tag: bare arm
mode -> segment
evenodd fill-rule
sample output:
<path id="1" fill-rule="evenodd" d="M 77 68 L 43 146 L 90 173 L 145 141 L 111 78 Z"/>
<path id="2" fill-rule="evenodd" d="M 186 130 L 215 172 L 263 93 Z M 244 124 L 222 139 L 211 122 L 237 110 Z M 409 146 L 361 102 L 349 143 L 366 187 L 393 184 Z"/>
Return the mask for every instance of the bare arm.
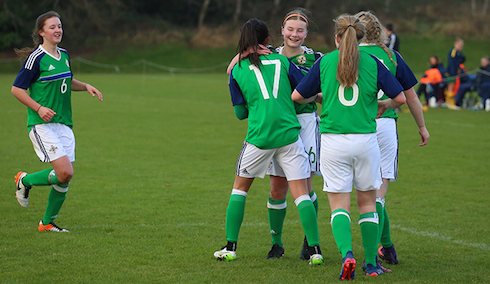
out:
<path id="1" fill-rule="evenodd" d="M 43 119 L 45 122 L 49 122 L 55 114 L 57 113 L 50 109 L 51 108 L 44 107 L 32 99 L 29 95 L 24 89 L 13 86 L 12 87 L 11 92 L 20 102 L 38 113 L 42 120 Z"/>
<path id="2" fill-rule="evenodd" d="M 237 54 L 232 60 L 228 66 L 227 71 L 227 75 L 231 75 L 230 74 L 234 66 L 238 63 L 240 56 L 243 58 L 247 57 L 249 54 L 254 52 L 254 49 L 251 47 L 250 46 L 247 50 L 240 54 Z M 257 49 L 257 53 L 261 55 L 267 55 L 273 52 L 266 47 L 266 46 L 259 44 L 259 45 Z"/>
<path id="3" fill-rule="evenodd" d="M 86 91 L 94 97 L 97 95 L 100 101 L 103 101 L 103 97 L 101 92 L 99 90 L 87 83 L 82 82 L 75 79 L 72 79 L 71 86 L 71 90 L 74 91 Z"/>
<path id="4" fill-rule="evenodd" d="M 382 100 L 378 100 L 378 114 L 376 118 L 378 118 L 388 109 L 392 109 L 397 108 L 404 104 L 406 100 L 405 96 L 403 92 L 400 92 L 395 98 L 391 99 Z"/>
<path id="5" fill-rule="evenodd" d="M 322 104 L 323 100 L 323 93 L 318 93 L 316 98 L 315 101 L 320 104 Z"/>
<path id="6" fill-rule="evenodd" d="M 422 106 L 420 102 L 416 93 L 412 87 L 411 89 L 404 91 L 406 96 L 406 101 L 413 117 L 419 129 L 419 133 L 421 137 L 421 142 L 418 146 L 423 146 L 427 144 L 430 136 L 429 132 L 426 128 L 423 113 Z"/>
<path id="7" fill-rule="evenodd" d="M 238 63 L 240 54 L 237 54 L 232 60 L 228 66 L 227 71 L 227 75 L 231 75 L 230 74 L 234 66 Z"/>
<path id="8" fill-rule="evenodd" d="M 316 100 L 318 96 L 319 97 L 323 97 L 323 93 L 319 93 L 309 98 L 305 98 L 295 89 L 292 94 L 291 96 L 292 100 L 301 104 L 304 104 L 309 103 Z"/>

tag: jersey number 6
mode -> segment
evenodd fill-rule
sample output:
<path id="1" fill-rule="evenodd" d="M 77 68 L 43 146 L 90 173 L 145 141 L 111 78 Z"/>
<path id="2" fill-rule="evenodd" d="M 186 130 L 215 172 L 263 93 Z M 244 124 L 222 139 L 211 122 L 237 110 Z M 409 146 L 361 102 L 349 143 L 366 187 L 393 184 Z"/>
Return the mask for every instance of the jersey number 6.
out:
<path id="1" fill-rule="evenodd" d="M 62 94 L 66 93 L 68 86 L 66 83 L 66 79 L 67 78 L 63 79 L 60 90 Z"/>

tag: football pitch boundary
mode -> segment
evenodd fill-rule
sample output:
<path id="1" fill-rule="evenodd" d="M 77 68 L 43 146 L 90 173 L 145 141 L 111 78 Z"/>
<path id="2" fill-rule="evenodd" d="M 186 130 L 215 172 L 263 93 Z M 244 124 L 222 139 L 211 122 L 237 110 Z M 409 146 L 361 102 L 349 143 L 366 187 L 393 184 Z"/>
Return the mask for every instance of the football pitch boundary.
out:
<path id="1" fill-rule="evenodd" d="M 490 251 L 490 245 L 485 244 L 481 243 L 470 243 L 463 240 L 455 239 L 449 236 L 442 235 L 438 233 L 434 233 L 423 231 L 418 230 L 413 228 L 408 228 L 395 224 L 390 224 L 391 228 L 400 230 L 414 235 L 431 238 L 454 243 L 465 246 L 469 246 L 485 250 Z M 68 230 L 73 230 L 97 228 L 112 228 L 116 227 L 123 228 L 133 228 L 137 227 L 142 228 L 149 227 L 147 228 L 156 227 L 164 227 L 175 226 L 174 224 L 145 224 L 140 224 L 131 225 L 117 224 L 103 224 L 88 226 L 71 226 Z M 178 227 L 195 227 L 216 226 L 203 223 L 180 223 L 176 225 Z M 245 222 L 241 225 L 244 227 L 254 227 L 269 226 L 268 222 Z M 297 225 L 301 223 L 298 221 L 285 221 L 283 225 Z M 36 229 L 36 227 L 15 227 L 14 230 L 27 230 Z M 319 222 L 319 225 L 327 225 L 327 222 Z"/>

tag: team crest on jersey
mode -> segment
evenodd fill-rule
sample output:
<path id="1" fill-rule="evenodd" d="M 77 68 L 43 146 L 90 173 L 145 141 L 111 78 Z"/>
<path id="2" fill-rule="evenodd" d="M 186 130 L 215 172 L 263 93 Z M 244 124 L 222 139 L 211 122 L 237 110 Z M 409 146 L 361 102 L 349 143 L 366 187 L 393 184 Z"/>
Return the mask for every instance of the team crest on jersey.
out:
<path id="1" fill-rule="evenodd" d="M 69 68 L 70 67 L 69 62 L 66 58 L 66 64 Z"/>
<path id="2" fill-rule="evenodd" d="M 300 64 L 305 64 L 306 62 L 306 57 L 303 55 L 301 55 L 297 57 L 297 62 Z"/>
<path id="3" fill-rule="evenodd" d="M 54 147 L 56 146 L 52 145 L 49 150 L 49 152 L 55 154 L 58 148 L 59 147 Z"/>

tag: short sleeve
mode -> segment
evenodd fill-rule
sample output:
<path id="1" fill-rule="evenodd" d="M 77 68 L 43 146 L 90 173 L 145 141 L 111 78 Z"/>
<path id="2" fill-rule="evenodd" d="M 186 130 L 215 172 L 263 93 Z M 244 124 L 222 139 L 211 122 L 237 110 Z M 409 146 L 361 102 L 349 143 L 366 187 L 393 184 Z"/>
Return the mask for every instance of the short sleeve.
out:
<path id="1" fill-rule="evenodd" d="M 309 98 L 315 95 L 321 91 L 320 70 L 320 66 L 321 60 L 317 60 L 308 73 L 298 85 L 297 84 L 296 90 L 305 98 Z"/>
<path id="2" fill-rule="evenodd" d="M 288 59 L 289 64 L 290 66 L 289 67 L 288 78 L 289 78 L 292 89 L 294 90 L 299 83 L 304 77 L 304 75 L 302 71 L 300 70 L 298 66 L 297 66 L 292 62 Z"/>
<path id="3" fill-rule="evenodd" d="M 241 104 L 246 103 L 240 88 L 237 82 L 233 77 L 233 72 L 231 72 L 229 79 L 229 86 L 231 97 L 231 99 L 234 107 L 235 106 Z"/>
<path id="4" fill-rule="evenodd" d="M 375 56 L 372 56 L 375 60 L 377 63 L 378 74 L 377 79 L 378 77 L 378 81 L 377 85 L 379 89 L 383 90 L 383 91 L 387 96 L 391 98 L 395 98 L 399 93 L 403 91 L 403 89 L 401 85 L 384 64 L 379 61 Z"/>
<path id="5" fill-rule="evenodd" d="M 415 76 L 404 60 L 398 52 L 394 51 L 396 58 L 397 65 L 396 70 L 396 78 L 402 86 L 404 90 L 408 90 L 417 84 L 418 82 Z"/>
<path id="6" fill-rule="evenodd" d="M 37 60 L 30 67 L 28 63 L 29 57 L 28 57 L 22 66 L 13 84 L 13 86 L 26 90 L 30 87 L 29 86 L 39 78 L 39 61 Z"/>

